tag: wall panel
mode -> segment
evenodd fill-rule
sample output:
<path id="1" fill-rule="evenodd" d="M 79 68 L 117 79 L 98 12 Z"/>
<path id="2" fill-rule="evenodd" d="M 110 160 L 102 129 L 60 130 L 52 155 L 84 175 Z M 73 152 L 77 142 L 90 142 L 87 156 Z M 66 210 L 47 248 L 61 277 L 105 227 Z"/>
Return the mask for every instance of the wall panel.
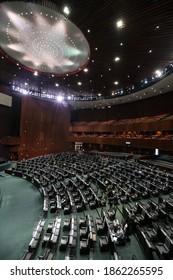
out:
<path id="1" fill-rule="evenodd" d="M 167 114 L 173 114 L 173 94 L 171 91 L 170 93 L 164 94 L 154 97 L 142 100 L 120 105 L 113 106 L 110 108 L 105 107 L 105 109 L 87 109 L 75 111 L 74 110 L 71 117 L 71 121 L 104 121 L 117 119 L 142 117 L 145 116 L 152 116 L 166 113 Z"/>
<path id="2" fill-rule="evenodd" d="M 95 138 L 87 137 L 76 137 L 71 135 L 70 138 L 70 142 L 74 143 L 75 142 L 79 142 L 91 144 L 107 145 L 127 147 L 127 146 L 133 148 L 138 148 L 143 149 L 143 148 L 147 149 L 151 149 L 153 150 L 157 148 L 160 150 L 173 152 L 173 140 L 164 140 L 148 139 L 144 139 L 124 138 L 109 138 L 99 137 Z M 128 145 L 125 143 L 127 142 L 131 143 Z"/>
<path id="3" fill-rule="evenodd" d="M 61 104 L 56 103 L 34 98 L 32 97 L 24 96 L 22 99 L 22 106 L 20 128 L 20 134 L 21 144 L 19 148 L 19 158 L 22 159 L 22 158 L 38 156 L 44 154 L 64 151 L 68 150 L 68 140 L 70 115 L 70 111 L 69 107 L 65 107 Z"/>

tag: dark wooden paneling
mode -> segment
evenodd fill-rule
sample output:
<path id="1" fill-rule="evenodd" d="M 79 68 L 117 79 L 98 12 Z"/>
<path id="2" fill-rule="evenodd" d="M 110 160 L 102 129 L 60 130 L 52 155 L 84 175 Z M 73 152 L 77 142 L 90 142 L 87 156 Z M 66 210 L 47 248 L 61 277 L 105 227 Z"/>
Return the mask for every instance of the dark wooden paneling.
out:
<path id="1" fill-rule="evenodd" d="M 102 124 L 96 125 L 87 126 L 83 125 L 78 125 L 70 126 L 69 131 L 72 132 L 86 132 L 90 133 L 106 132 L 114 132 L 141 131 L 156 131 L 161 130 L 159 131 L 168 130 L 173 130 L 173 120 L 166 120 L 164 121 L 151 122 L 141 123 L 128 124 L 118 125 L 100 125 Z"/>
<path id="2" fill-rule="evenodd" d="M 26 96 L 24 96 L 22 100 L 21 123 L 20 128 L 20 132 L 21 144 L 19 150 L 19 158 L 31 157 L 38 156 L 44 154 L 68 150 L 68 135 L 70 116 L 70 109 L 67 107 L 65 107 L 61 104 L 46 101 Z"/>
<path id="3" fill-rule="evenodd" d="M 97 137 L 93 138 L 89 137 L 78 137 L 70 136 L 70 142 L 74 143 L 75 142 L 79 142 L 97 144 L 102 145 L 127 146 L 126 142 L 130 142 L 130 145 L 127 145 L 133 148 L 139 148 L 154 149 L 158 148 L 159 150 L 168 151 L 173 151 L 173 140 L 162 140 L 150 139 L 146 139 L 118 138 L 111 138 Z"/>
<path id="4" fill-rule="evenodd" d="M 173 114 L 173 96 L 172 92 L 162 95 L 134 102 L 121 105 L 112 106 L 111 108 L 99 109 L 89 109 L 74 111 L 71 117 L 71 121 L 77 122 L 86 122 L 103 121 L 123 119 L 131 119 L 140 117 L 161 115 L 162 114 Z M 70 137 L 71 143 L 78 142 L 82 142 L 88 145 L 96 145 L 96 147 L 104 147 L 104 149 L 112 146 L 112 149 L 117 146 L 120 147 L 127 147 L 126 142 L 131 142 L 130 147 L 134 148 L 147 149 L 153 149 L 157 148 L 161 150 L 166 151 L 173 152 L 173 140 L 138 139 L 120 138 L 86 137 L 75 137 L 71 135 Z M 136 124 L 138 123 L 130 124 L 116 125 L 112 125 L 106 126 L 101 124 L 89 126 L 70 126 L 70 132 L 79 132 L 97 133 L 134 131 L 138 132 L 143 131 L 156 131 L 173 130 L 173 121 L 168 121 L 160 121 L 149 123 L 144 123 Z"/>
<path id="5" fill-rule="evenodd" d="M 21 102 L 19 97 L 15 96 L 12 96 L 12 107 L 8 107 L 6 106 L 0 105 L 0 137 L 5 136 L 17 136 L 19 135 L 19 131 L 20 115 Z"/>
<path id="6" fill-rule="evenodd" d="M 7 145 L 10 146 L 8 145 L 12 146 L 16 145 L 20 145 L 20 138 L 18 137 L 5 136 L 7 137 L 2 137 L 2 142 L 1 140 L 2 144 L 3 145 Z"/>
<path id="7" fill-rule="evenodd" d="M 0 156 L 3 156 L 7 158 L 10 158 L 8 146 L 4 146 L 2 143 L 2 138 L 5 137 L 9 136 L 14 137 L 18 137 L 19 135 L 20 114 L 21 105 L 21 101 L 20 97 L 16 96 L 12 96 L 12 107 L 8 107 L 6 106 L 0 105 Z M 0 91 L 5 94 L 7 94 L 7 90 L 4 90 L 4 88 L 0 88 Z"/>
<path id="8" fill-rule="evenodd" d="M 166 113 L 171 114 L 173 114 L 173 96 L 172 92 L 170 93 L 169 93 L 150 98 L 139 101 L 134 102 L 121 105 L 112 106 L 111 108 L 99 109 L 88 109 L 75 111 L 72 113 L 71 120 L 74 121 L 103 121 L 127 118 L 133 118 L 147 116 L 157 115 Z"/>

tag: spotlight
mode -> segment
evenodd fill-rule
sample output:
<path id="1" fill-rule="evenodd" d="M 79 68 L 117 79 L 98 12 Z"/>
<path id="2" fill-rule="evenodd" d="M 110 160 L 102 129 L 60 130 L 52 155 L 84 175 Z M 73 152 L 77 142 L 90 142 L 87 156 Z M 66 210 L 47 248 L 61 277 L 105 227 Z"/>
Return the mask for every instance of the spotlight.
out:
<path id="1" fill-rule="evenodd" d="M 117 85 L 120 83 L 117 81 L 115 81 L 114 84 Z"/>
<path id="2" fill-rule="evenodd" d="M 119 29 L 124 27 L 124 22 L 122 20 L 118 20 L 116 24 L 117 25 L 117 29 L 118 27 Z"/>
<path id="3" fill-rule="evenodd" d="M 67 15 L 69 15 L 70 12 L 68 7 L 66 6 L 65 5 L 63 12 Z"/>
<path id="4" fill-rule="evenodd" d="M 63 100 L 63 96 L 59 95 L 58 94 L 57 99 L 58 102 L 62 102 Z"/>
<path id="5" fill-rule="evenodd" d="M 116 62 L 120 60 L 120 58 L 119 57 L 115 57 L 115 60 Z"/>
<path id="6" fill-rule="evenodd" d="M 155 76 L 158 78 L 162 76 L 163 72 L 163 71 L 160 70 L 156 70 L 155 72 Z"/>

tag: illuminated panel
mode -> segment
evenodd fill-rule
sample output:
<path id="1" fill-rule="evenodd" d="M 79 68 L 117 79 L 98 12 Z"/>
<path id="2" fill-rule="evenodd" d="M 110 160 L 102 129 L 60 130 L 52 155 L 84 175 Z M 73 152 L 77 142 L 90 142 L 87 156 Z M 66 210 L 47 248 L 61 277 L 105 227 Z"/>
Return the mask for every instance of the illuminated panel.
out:
<path id="1" fill-rule="evenodd" d="M 0 105 L 2 105 L 10 107 L 12 106 L 12 97 L 4 94 L 2 93 L 0 93 Z"/>
<path id="2" fill-rule="evenodd" d="M 50 74 L 61 75 L 72 74 L 79 71 L 86 66 L 89 60 L 90 52 L 89 44 L 83 34 L 76 25 L 54 10 L 47 8 L 37 4 L 21 2 L 22 1 L 16 1 L 12 2 L 5 2 L 0 5 L 0 47 L 8 56 L 29 70 Z"/>

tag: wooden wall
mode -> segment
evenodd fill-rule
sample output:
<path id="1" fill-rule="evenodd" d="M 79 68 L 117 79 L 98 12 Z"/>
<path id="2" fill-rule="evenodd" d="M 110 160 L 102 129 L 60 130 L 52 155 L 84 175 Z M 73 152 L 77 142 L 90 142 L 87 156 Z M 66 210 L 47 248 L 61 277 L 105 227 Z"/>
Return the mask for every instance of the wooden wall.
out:
<path id="1" fill-rule="evenodd" d="M 173 120 L 164 120 L 160 121 L 139 123 L 122 124 L 118 125 L 114 124 L 115 125 L 104 125 L 101 123 L 93 125 L 71 125 L 69 129 L 70 132 L 74 132 L 96 133 L 117 132 L 121 132 L 138 131 L 136 132 L 144 131 L 142 132 L 149 131 L 161 131 L 172 130 L 173 132 Z"/>
<path id="2" fill-rule="evenodd" d="M 23 96 L 22 101 L 21 117 L 20 126 L 20 135 L 21 143 L 19 149 L 19 159 L 37 156 L 49 153 L 60 152 L 68 150 L 68 140 L 70 115 L 70 111 L 69 107 L 64 107 L 64 105 L 59 103 L 33 98 L 34 97 Z"/>
<path id="3" fill-rule="evenodd" d="M 0 104 L 0 157 L 5 157 L 9 159 L 11 158 L 16 160 L 20 160 L 27 157 L 33 157 L 49 153 L 60 152 L 68 150 L 69 143 L 68 141 L 70 117 L 70 108 L 56 102 L 48 101 L 43 100 L 28 96 L 23 96 L 11 93 L 10 89 L 0 84 L 0 92 L 7 94 L 12 96 L 12 107 L 7 107 Z"/>
<path id="4" fill-rule="evenodd" d="M 161 139 L 163 140 L 155 139 L 141 139 L 129 138 L 121 137 L 123 138 L 119 138 L 113 137 L 115 138 L 94 137 L 79 137 L 71 135 L 70 137 L 70 141 L 73 143 L 75 142 L 79 142 L 91 144 L 95 144 L 101 146 L 116 146 L 127 147 L 133 150 L 135 148 L 146 149 L 153 150 L 153 151 L 157 148 L 162 151 L 165 151 L 173 153 L 173 140 L 167 140 Z M 129 143 L 129 145 L 126 144 Z"/>
<path id="5" fill-rule="evenodd" d="M 142 139 L 116 138 L 116 136 L 113 138 L 105 137 L 87 137 L 87 134 L 85 137 L 72 135 L 77 132 L 82 134 L 82 132 L 87 133 L 97 133 L 132 131 L 148 131 L 173 130 L 173 121 L 169 120 L 147 123 L 133 123 L 121 125 L 103 125 L 100 123 L 93 125 L 89 126 L 81 125 L 77 125 L 77 122 L 104 121 L 120 119 L 127 119 L 148 116 L 152 116 L 164 114 L 173 114 L 173 93 L 171 92 L 166 94 L 165 94 L 140 101 L 138 101 L 121 105 L 112 106 L 111 108 L 97 109 L 87 109 L 83 110 L 73 111 L 71 117 L 71 123 L 76 122 L 76 125 L 71 125 L 69 129 L 71 133 L 70 139 L 71 143 L 71 147 L 76 142 L 83 142 L 85 146 L 89 149 L 100 149 L 104 150 L 108 149 L 112 150 L 116 147 L 124 148 L 126 151 L 131 149 L 132 151 L 140 149 L 147 149 L 152 152 L 157 148 L 165 152 L 173 153 L 173 140 Z M 127 145 L 126 142 L 130 142 L 130 146 Z"/>
<path id="6" fill-rule="evenodd" d="M 12 137 L 18 137 L 19 135 L 20 116 L 21 100 L 18 96 L 12 96 L 12 107 L 8 107 L 3 105 L 0 105 L 0 157 L 3 157 L 10 158 L 8 146 L 2 144 L 2 141 L 3 137 L 11 136 Z M 1 92 L 6 94 L 8 92 L 3 89 L 0 88 L 0 90 Z"/>
<path id="7" fill-rule="evenodd" d="M 173 93 L 171 92 L 166 94 L 165 94 L 154 97 L 140 101 L 138 101 L 121 105 L 112 106 L 111 108 L 99 109 L 91 109 L 77 110 L 72 112 L 71 118 L 71 122 L 84 121 L 104 121 L 118 119 L 133 118 L 147 116 L 157 115 L 166 113 L 171 114 L 173 114 Z"/>

